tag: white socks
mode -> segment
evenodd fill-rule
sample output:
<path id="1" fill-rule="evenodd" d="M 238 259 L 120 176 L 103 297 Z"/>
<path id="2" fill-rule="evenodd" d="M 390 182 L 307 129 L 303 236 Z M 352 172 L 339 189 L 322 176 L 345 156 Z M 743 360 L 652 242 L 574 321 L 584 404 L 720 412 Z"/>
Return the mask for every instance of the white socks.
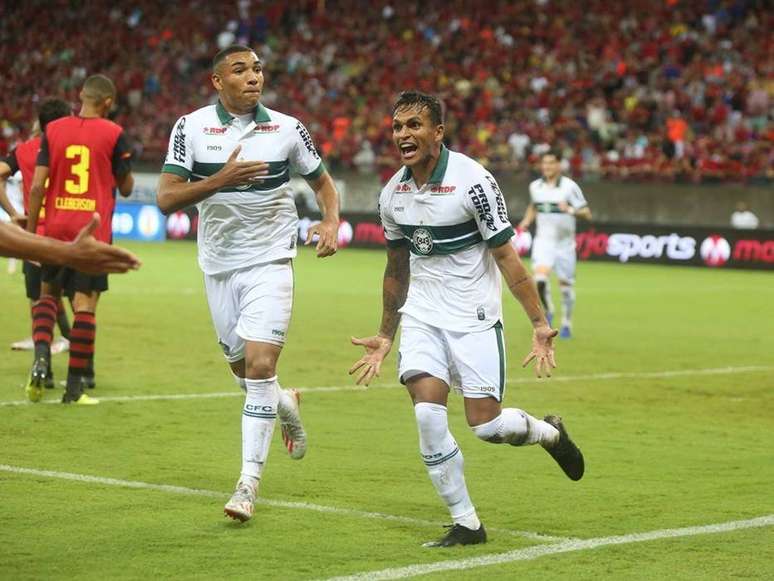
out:
<path id="1" fill-rule="evenodd" d="M 546 422 L 533 417 L 521 410 L 513 408 L 504 408 L 499 416 L 488 422 L 471 428 L 480 439 L 494 443 L 506 443 L 516 446 L 538 444 L 551 448 L 558 440 L 559 436 L 558 430 Z"/>
<path id="2" fill-rule="evenodd" d="M 462 454 L 448 428 L 446 407 L 439 404 L 422 402 L 415 405 L 415 414 L 418 426 L 420 450 L 431 480 L 436 490 L 446 504 L 454 521 L 472 530 L 478 530 L 481 525 L 467 490 L 463 469 L 464 463 Z"/>
<path id="3" fill-rule="evenodd" d="M 255 487 L 260 478 L 267 457 L 276 419 L 280 388 L 277 382 L 277 376 L 267 379 L 254 380 L 249 378 L 244 380 L 246 395 L 242 418 L 242 461 L 241 480 Z"/>
<path id="4" fill-rule="evenodd" d="M 288 390 L 285 389 L 278 385 L 279 396 L 278 411 L 281 416 L 282 414 L 282 409 L 293 409 L 294 401 Z M 232 370 L 232 374 L 236 383 L 243 391 L 247 391 L 246 382 L 247 380 L 236 375 Z"/>
<path id="5" fill-rule="evenodd" d="M 572 313 L 576 298 L 574 286 L 570 285 L 560 285 L 562 300 L 562 325 L 570 327 L 571 323 Z"/>

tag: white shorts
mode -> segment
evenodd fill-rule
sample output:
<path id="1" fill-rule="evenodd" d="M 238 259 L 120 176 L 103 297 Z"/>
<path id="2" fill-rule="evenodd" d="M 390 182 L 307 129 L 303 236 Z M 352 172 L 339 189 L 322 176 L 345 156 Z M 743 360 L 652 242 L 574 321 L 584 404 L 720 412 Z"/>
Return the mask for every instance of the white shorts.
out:
<path id="1" fill-rule="evenodd" d="M 399 378 L 402 384 L 419 374 L 427 373 L 443 381 L 467 398 L 477 398 L 492 397 L 501 402 L 504 392 L 506 363 L 504 337 L 500 322 L 485 331 L 466 333 L 454 332 L 428 325 L 409 316 L 403 314 L 399 354 Z"/>
<path id="2" fill-rule="evenodd" d="M 285 260 L 214 275 L 205 275 L 205 288 L 211 315 L 218 339 L 227 360 L 231 363 L 244 359 L 245 341 L 263 342 L 282 346 L 285 342 L 291 316 L 293 297 L 293 273 L 291 260 Z"/>
<path id="3" fill-rule="evenodd" d="M 544 238 L 536 237 L 533 243 L 531 258 L 533 271 L 538 267 L 545 267 L 549 269 L 553 269 L 559 279 L 573 283 L 575 278 L 576 264 L 576 250 L 573 240 L 557 242 L 553 240 Z"/>

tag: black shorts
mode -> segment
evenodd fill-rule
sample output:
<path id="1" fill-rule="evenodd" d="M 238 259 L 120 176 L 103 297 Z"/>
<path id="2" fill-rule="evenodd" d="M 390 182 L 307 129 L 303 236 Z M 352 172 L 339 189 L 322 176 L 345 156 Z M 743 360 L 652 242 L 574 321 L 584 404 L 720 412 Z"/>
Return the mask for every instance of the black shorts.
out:
<path id="1" fill-rule="evenodd" d="M 25 261 L 23 265 L 23 270 L 25 281 L 26 294 L 27 298 L 33 301 L 37 301 L 40 297 L 41 285 L 41 267 L 30 262 Z"/>
<path id="2" fill-rule="evenodd" d="M 49 283 L 57 286 L 62 289 L 62 294 L 71 299 L 76 292 L 89 294 L 95 291 L 102 293 L 108 290 L 108 275 L 91 275 L 80 272 L 68 267 L 43 265 L 41 271 L 41 277 L 43 282 Z"/>

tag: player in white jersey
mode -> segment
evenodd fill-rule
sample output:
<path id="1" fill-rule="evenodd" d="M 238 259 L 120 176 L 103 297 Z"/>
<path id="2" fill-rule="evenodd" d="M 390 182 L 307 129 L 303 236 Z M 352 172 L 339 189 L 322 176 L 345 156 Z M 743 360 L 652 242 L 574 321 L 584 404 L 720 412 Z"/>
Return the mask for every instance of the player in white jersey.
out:
<path id="1" fill-rule="evenodd" d="M 299 417 L 297 391 L 282 389 L 277 380 L 276 366 L 290 323 L 293 292 L 292 260 L 296 255 L 298 219 L 289 182 L 290 169 L 306 177 L 315 192 L 324 219 L 309 229 L 307 244 L 317 237 L 317 257 L 325 257 L 336 253 L 339 216 L 338 193 L 304 125 L 293 117 L 265 108 L 260 102 L 264 80 L 261 61 L 251 48 L 235 44 L 220 51 L 213 59 L 212 81 L 220 101 L 179 118 L 173 130 L 158 189 L 158 205 L 165 214 L 197 203 L 200 217 L 198 235 L 199 264 L 204 273 L 207 298 L 218 339 L 237 382 L 246 393 L 242 417 L 242 467 L 235 493 L 225 506 L 226 515 L 244 522 L 252 517 L 258 484 L 268 453 L 276 417 L 280 419 L 284 441 L 292 458 L 300 459 L 306 451 L 306 435 Z"/>
<path id="2" fill-rule="evenodd" d="M 541 167 L 542 177 L 529 183 L 530 203 L 518 228 L 527 230 L 536 219 L 536 231 L 531 254 L 533 271 L 541 301 L 545 309 L 549 323 L 553 321 L 554 312 L 550 289 L 550 272 L 555 269 L 562 295 L 562 319 L 560 337 L 571 338 L 572 313 L 575 302 L 576 243 L 575 238 L 576 218 L 591 219 L 591 212 L 579 185 L 570 178 L 560 175 L 560 155 L 552 149 L 541 155 Z"/>
<path id="3" fill-rule="evenodd" d="M 351 340 L 367 352 L 349 371 L 359 374 L 357 382 L 368 384 L 378 372 L 391 347 L 400 322 L 402 332 L 399 353 L 399 380 L 406 385 L 412 400 L 419 433 L 419 447 L 431 481 L 448 508 L 454 522 L 445 536 L 424 546 L 440 547 L 486 542 L 486 534 L 466 488 L 461 451 L 448 429 L 447 402 L 451 387 L 462 393 L 468 424 L 482 441 L 514 445 L 541 444 L 573 481 L 581 478 L 585 469 L 581 452 L 570 440 L 559 416 L 546 416 L 542 421 L 518 409 L 501 407 L 505 383 L 505 348 L 502 328 L 501 275 L 533 324 L 532 350 L 522 364 L 535 360 L 537 376 L 548 375 L 555 365 L 552 341 L 557 332 L 547 324 L 533 281 L 510 242 L 514 233 L 509 221 L 503 196 L 491 174 L 473 159 L 445 148 L 441 104 L 435 97 L 412 91 L 401 94 L 393 109 L 393 138 L 405 166 L 393 176 L 381 192 L 379 205 L 387 243 L 387 263 L 383 283 L 383 314 L 378 335 Z"/>

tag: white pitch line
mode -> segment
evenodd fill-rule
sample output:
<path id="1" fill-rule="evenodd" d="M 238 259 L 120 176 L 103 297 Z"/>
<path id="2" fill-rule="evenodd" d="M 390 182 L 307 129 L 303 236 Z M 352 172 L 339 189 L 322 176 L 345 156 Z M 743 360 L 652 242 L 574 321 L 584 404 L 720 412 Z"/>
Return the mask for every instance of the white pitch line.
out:
<path id="1" fill-rule="evenodd" d="M 760 372 L 774 370 L 774 366 L 743 366 L 735 367 L 726 367 L 690 369 L 647 372 L 616 372 L 563 376 L 559 375 L 548 379 L 540 379 L 533 377 L 522 377 L 508 378 L 508 383 L 515 384 L 609 380 L 614 379 L 635 379 L 642 378 L 663 379 L 667 378 L 697 375 L 722 375 L 740 373 Z M 102 402 L 124 402 L 178 400 L 224 398 L 241 396 L 242 392 L 234 390 L 226 392 L 194 393 L 190 394 L 161 394 L 114 396 L 102 396 L 98 398 Z M 298 387 L 299 391 L 306 393 L 318 393 L 352 391 L 366 391 L 370 389 L 394 389 L 401 388 L 401 384 L 383 384 L 365 388 L 353 385 L 339 386 Z M 0 401 L 0 407 L 27 405 L 31 403 L 25 400 Z M 60 403 L 58 399 L 43 400 L 43 404 L 55 404 Z"/>
<path id="2" fill-rule="evenodd" d="M 151 483 L 72 473 L 47 470 L 0 464 L 0 472 L 28 475 L 104 485 L 149 490 L 184 495 L 193 495 L 224 499 L 228 498 L 228 493 L 172 485 Z M 436 522 L 409 517 L 376 512 L 330 506 L 304 502 L 269 499 L 262 497 L 258 497 L 255 503 L 273 507 L 301 510 L 361 518 L 389 521 L 427 527 L 440 528 L 440 524 Z M 491 531 L 543 542 L 567 542 L 569 538 L 541 534 L 536 532 L 494 528 Z"/>
<path id="3" fill-rule="evenodd" d="M 676 538 L 728 532 L 746 529 L 774 526 L 774 515 L 771 514 L 755 518 L 708 525 L 671 529 L 665 529 L 615 536 L 593 538 L 584 540 L 574 539 L 556 544 L 544 544 L 497 554 L 425 564 L 418 564 L 359 573 L 352 575 L 331 578 L 326 581 L 376 581 L 401 579 L 445 571 L 459 571 L 488 566 L 531 560 L 548 555 L 595 549 L 600 547 L 644 542 L 670 538 Z"/>

